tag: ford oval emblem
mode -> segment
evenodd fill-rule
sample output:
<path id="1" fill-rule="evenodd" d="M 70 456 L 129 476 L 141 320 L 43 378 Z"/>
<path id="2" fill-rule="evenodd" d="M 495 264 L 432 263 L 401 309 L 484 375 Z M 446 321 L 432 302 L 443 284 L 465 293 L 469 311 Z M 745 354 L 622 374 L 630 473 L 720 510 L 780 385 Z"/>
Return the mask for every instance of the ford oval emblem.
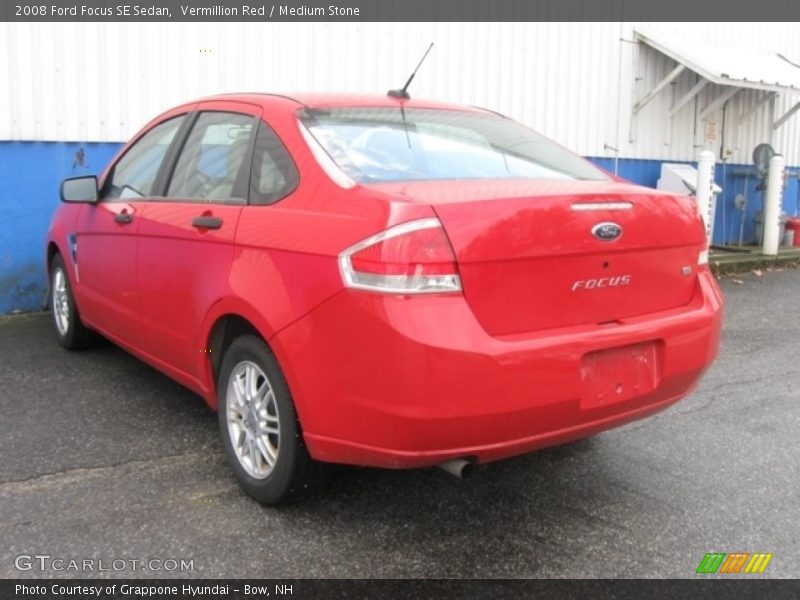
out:
<path id="1" fill-rule="evenodd" d="M 599 240 L 608 242 L 617 240 L 622 235 L 623 231 L 621 226 L 612 222 L 603 222 L 597 224 L 592 228 L 591 232 L 594 237 Z"/>

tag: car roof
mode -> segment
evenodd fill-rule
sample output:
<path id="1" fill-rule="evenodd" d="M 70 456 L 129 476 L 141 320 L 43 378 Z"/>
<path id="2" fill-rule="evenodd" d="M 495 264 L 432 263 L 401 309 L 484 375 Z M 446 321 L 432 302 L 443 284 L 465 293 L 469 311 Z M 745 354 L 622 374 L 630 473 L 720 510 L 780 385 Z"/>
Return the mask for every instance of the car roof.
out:
<path id="1" fill-rule="evenodd" d="M 233 93 L 216 95 L 198 99 L 196 102 L 219 100 L 241 101 L 259 105 L 265 108 L 274 108 L 294 109 L 300 106 L 312 108 L 350 107 L 392 107 L 421 108 L 478 112 L 493 112 L 475 107 L 414 98 L 408 99 L 401 99 L 382 94 L 315 93 L 266 93 L 250 92 L 248 93 Z"/>

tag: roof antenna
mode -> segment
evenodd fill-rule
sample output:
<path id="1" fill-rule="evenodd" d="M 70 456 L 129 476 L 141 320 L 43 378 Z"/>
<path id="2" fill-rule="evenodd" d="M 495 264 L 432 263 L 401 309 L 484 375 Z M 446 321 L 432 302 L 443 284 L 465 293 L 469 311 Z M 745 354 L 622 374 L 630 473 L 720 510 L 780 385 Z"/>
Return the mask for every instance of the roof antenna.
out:
<path id="1" fill-rule="evenodd" d="M 408 94 L 407 89 L 413 80 L 418 70 L 427 56 L 434 44 L 432 41 L 431 43 L 418 64 L 403 87 L 404 88 L 389 90 L 387 94 L 390 97 L 404 99 L 410 99 L 410 95 Z"/>

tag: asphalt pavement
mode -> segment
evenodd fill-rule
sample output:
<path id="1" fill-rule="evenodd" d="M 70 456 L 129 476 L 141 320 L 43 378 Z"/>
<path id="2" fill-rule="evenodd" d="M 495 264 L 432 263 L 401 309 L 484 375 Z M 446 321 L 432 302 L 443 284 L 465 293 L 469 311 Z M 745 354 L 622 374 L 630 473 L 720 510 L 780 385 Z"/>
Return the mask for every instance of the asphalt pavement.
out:
<path id="1" fill-rule="evenodd" d="M 0 578 L 89 576 L 296 577 L 693 577 L 706 552 L 768 552 L 774 555 L 762 577 L 800 577 L 800 388 L 800 271 L 782 271 L 722 280 L 727 306 L 721 355 L 694 394 L 663 413 L 587 440 L 483 467 L 471 479 L 460 481 L 438 469 L 407 471 L 342 468 L 323 496 L 281 509 L 262 507 L 241 493 L 225 461 L 218 438 L 216 419 L 201 399 L 109 343 L 76 354 L 61 350 L 50 331 L 49 314 L 0 318 Z M 70 570 L 69 560 L 93 559 L 95 572 Z M 166 571 L 181 560 L 191 561 L 192 571 Z M 39 560 L 17 556 L 48 555 L 44 571 Z"/>

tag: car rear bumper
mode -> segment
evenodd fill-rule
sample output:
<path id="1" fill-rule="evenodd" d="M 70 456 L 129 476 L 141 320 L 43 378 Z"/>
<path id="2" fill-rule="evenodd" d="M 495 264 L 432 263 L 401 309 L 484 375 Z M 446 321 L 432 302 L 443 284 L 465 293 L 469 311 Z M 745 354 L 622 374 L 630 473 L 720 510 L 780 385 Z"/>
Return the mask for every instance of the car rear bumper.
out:
<path id="1" fill-rule="evenodd" d="M 565 328 L 496 338 L 483 331 L 461 295 L 401 297 L 346 290 L 281 332 L 272 340 L 293 394 L 309 451 L 317 460 L 396 468 L 427 466 L 462 456 L 483 463 L 583 437 L 660 411 L 689 393 L 716 356 L 721 326 L 722 298 L 711 273 L 702 271 L 691 303 L 681 308 L 629 319 L 613 324 Z"/>

